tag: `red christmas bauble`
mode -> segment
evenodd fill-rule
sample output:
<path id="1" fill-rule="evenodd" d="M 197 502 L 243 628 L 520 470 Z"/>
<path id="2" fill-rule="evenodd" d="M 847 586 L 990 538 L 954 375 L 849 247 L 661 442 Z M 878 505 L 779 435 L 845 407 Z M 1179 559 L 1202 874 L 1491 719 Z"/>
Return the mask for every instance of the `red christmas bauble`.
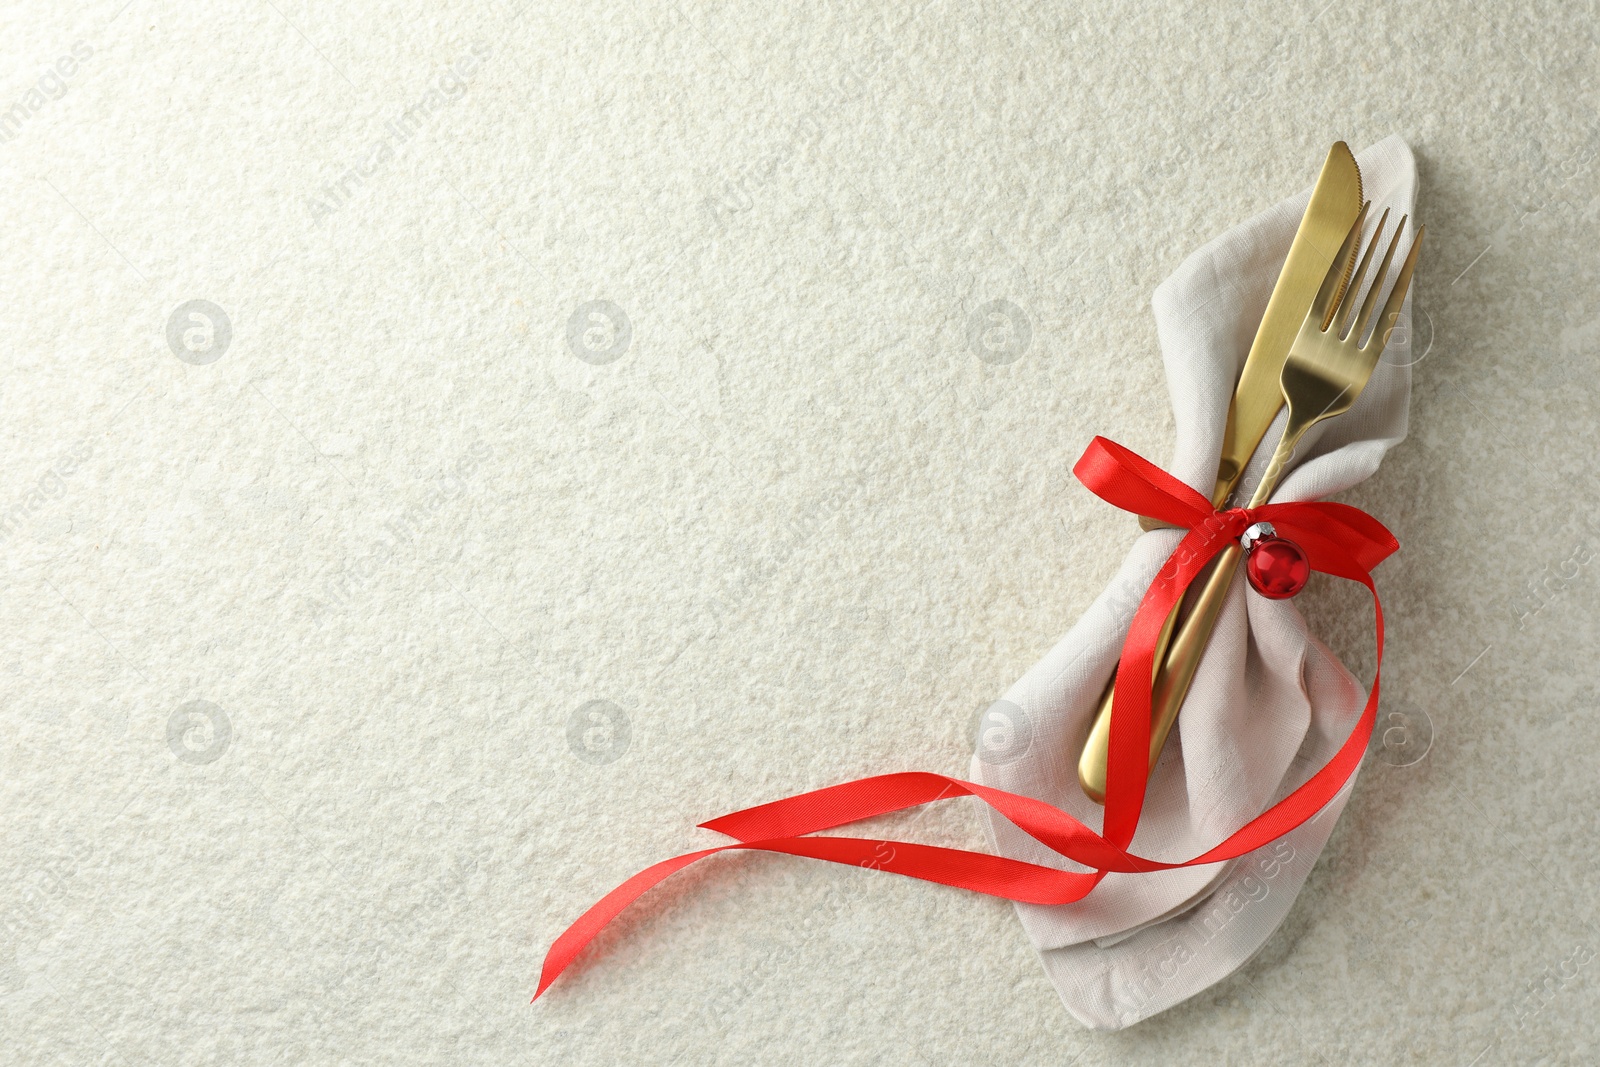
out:
<path id="1" fill-rule="evenodd" d="M 1250 549 L 1246 561 L 1247 577 L 1252 587 L 1260 594 L 1271 599 L 1285 599 L 1295 596 L 1307 583 L 1311 569 L 1305 552 L 1297 543 L 1285 538 L 1270 536 L 1256 541 Z"/>

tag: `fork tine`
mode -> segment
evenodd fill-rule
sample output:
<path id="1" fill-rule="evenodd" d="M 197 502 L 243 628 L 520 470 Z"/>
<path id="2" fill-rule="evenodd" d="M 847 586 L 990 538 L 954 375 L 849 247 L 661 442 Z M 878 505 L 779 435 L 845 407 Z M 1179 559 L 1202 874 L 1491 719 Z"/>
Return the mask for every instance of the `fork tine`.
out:
<path id="1" fill-rule="evenodd" d="M 1371 288 L 1360 310 L 1360 314 L 1348 337 L 1359 342 L 1365 331 L 1377 302 L 1377 296 L 1385 280 L 1402 231 L 1403 231 L 1409 216 L 1402 216 L 1390 241 L 1385 255 L 1374 277 Z M 1369 257 L 1373 249 L 1369 249 Z"/>
<path id="2" fill-rule="evenodd" d="M 1386 207 L 1378 222 L 1372 238 L 1367 247 L 1341 298 L 1336 314 L 1339 325 L 1336 336 L 1345 337 L 1356 312 L 1356 297 L 1386 225 L 1389 211 Z M 1372 289 L 1376 290 L 1385 276 L 1381 270 L 1374 280 Z"/>
<path id="3" fill-rule="evenodd" d="M 1334 258 L 1322 285 L 1312 305 L 1312 311 L 1316 317 L 1319 328 L 1325 329 L 1330 318 L 1329 310 L 1357 241 L 1362 231 L 1370 202 L 1364 202 L 1338 253 Z"/>
<path id="4" fill-rule="evenodd" d="M 1393 330 L 1407 292 L 1426 228 L 1422 226 L 1418 229 L 1394 287 L 1386 303 L 1373 337 L 1378 345 L 1374 358 L 1380 356 Z"/>

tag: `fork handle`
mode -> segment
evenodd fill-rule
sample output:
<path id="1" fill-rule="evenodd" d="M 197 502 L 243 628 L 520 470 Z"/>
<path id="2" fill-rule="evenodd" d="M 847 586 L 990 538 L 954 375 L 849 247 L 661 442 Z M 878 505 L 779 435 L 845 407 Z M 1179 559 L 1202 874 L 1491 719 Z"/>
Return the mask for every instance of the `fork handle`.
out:
<path id="1" fill-rule="evenodd" d="M 1266 504 L 1275 489 L 1285 467 L 1305 433 L 1321 417 L 1309 418 L 1298 418 L 1291 405 L 1282 437 L 1248 505 L 1251 509 Z"/>
<path id="2" fill-rule="evenodd" d="M 1150 765 L 1152 770 L 1166 738 L 1177 718 L 1226 600 L 1243 553 L 1240 545 L 1232 544 L 1219 554 L 1191 611 L 1171 639 L 1162 668 L 1153 685 Z M 1266 502 L 1303 435 L 1317 419 L 1296 419 L 1292 406 L 1284 433 L 1248 506 L 1257 508 Z"/>

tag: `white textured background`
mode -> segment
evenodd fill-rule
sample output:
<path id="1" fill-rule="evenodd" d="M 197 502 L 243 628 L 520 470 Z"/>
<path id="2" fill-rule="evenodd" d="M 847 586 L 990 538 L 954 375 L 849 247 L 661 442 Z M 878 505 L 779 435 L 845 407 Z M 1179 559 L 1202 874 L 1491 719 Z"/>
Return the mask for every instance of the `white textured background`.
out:
<path id="1" fill-rule="evenodd" d="M 1600 74 L 1596 4 L 1250 4 L 1224 15 L 1207 5 L 878 3 L 465 6 L 32 1 L 0 15 L 1 305 L 0 718 L 0 1058 L 9 1063 L 1058 1064 L 1593 1063 L 1599 1055 L 1595 848 L 1600 537 L 1595 376 L 1600 367 Z M 1378 575 L 1391 623 L 1383 721 L 1390 733 L 1284 929 L 1233 979 L 1128 1033 L 1086 1034 L 1062 1011 L 1006 903 L 860 871 L 757 855 L 708 862 L 651 897 L 538 1005 L 527 1005 L 547 943 L 601 893 L 649 862 L 713 841 L 697 820 L 852 776 L 898 769 L 964 771 L 978 713 L 1057 639 L 1117 567 L 1134 525 L 1072 482 L 1069 467 L 1095 432 L 1164 460 L 1172 434 L 1148 298 L 1189 249 L 1312 181 L 1331 140 L 1362 147 L 1395 131 L 1416 148 L 1429 241 L 1419 277 L 1413 436 L 1351 500 L 1395 528 L 1405 547 Z M 1303 599 L 1317 626 L 1360 673 L 1372 667 L 1363 596 L 1322 583 Z M 881 827 L 927 841 L 979 846 L 978 821 L 959 803 Z M 191 299 L 220 307 L 232 338 L 197 354 L 167 320 Z M 386 156 L 373 148 L 409 107 L 421 129 Z M 489 52 L 463 81 L 439 81 L 478 44 Z M 70 78 L 47 73 L 79 47 Z"/>

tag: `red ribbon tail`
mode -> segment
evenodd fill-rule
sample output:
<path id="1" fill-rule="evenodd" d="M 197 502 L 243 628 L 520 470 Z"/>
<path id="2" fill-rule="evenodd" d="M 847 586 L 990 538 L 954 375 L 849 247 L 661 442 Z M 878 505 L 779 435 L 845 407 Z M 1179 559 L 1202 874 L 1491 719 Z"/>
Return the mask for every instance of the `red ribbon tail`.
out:
<path id="1" fill-rule="evenodd" d="M 592 906 L 558 937 L 547 952 L 537 989 L 532 999 L 536 1001 L 608 923 L 646 892 L 671 875 L 699 859 L 734 846 L 723 846 L 682 855 L 657 863 L 628 879 Z"/>
<path id="2" fill-rule="evenodd" d="M 1077 873 L 989 854 L 909 842 L 842 837 L 796 837 L 737 843 L 689 853 L 656 864 L 628 879 L 583 913 L 554 943 L 547 953 L 533 1000 L 537 1000 L 606 926 L 637 899 L 671 875 L 702 858 L 727 850 L 754 850 L 797 856 L 886 872 L 1019 902 L 1054 906 L 1082 899 L 1104 876 L 1104 871 Z"/>

